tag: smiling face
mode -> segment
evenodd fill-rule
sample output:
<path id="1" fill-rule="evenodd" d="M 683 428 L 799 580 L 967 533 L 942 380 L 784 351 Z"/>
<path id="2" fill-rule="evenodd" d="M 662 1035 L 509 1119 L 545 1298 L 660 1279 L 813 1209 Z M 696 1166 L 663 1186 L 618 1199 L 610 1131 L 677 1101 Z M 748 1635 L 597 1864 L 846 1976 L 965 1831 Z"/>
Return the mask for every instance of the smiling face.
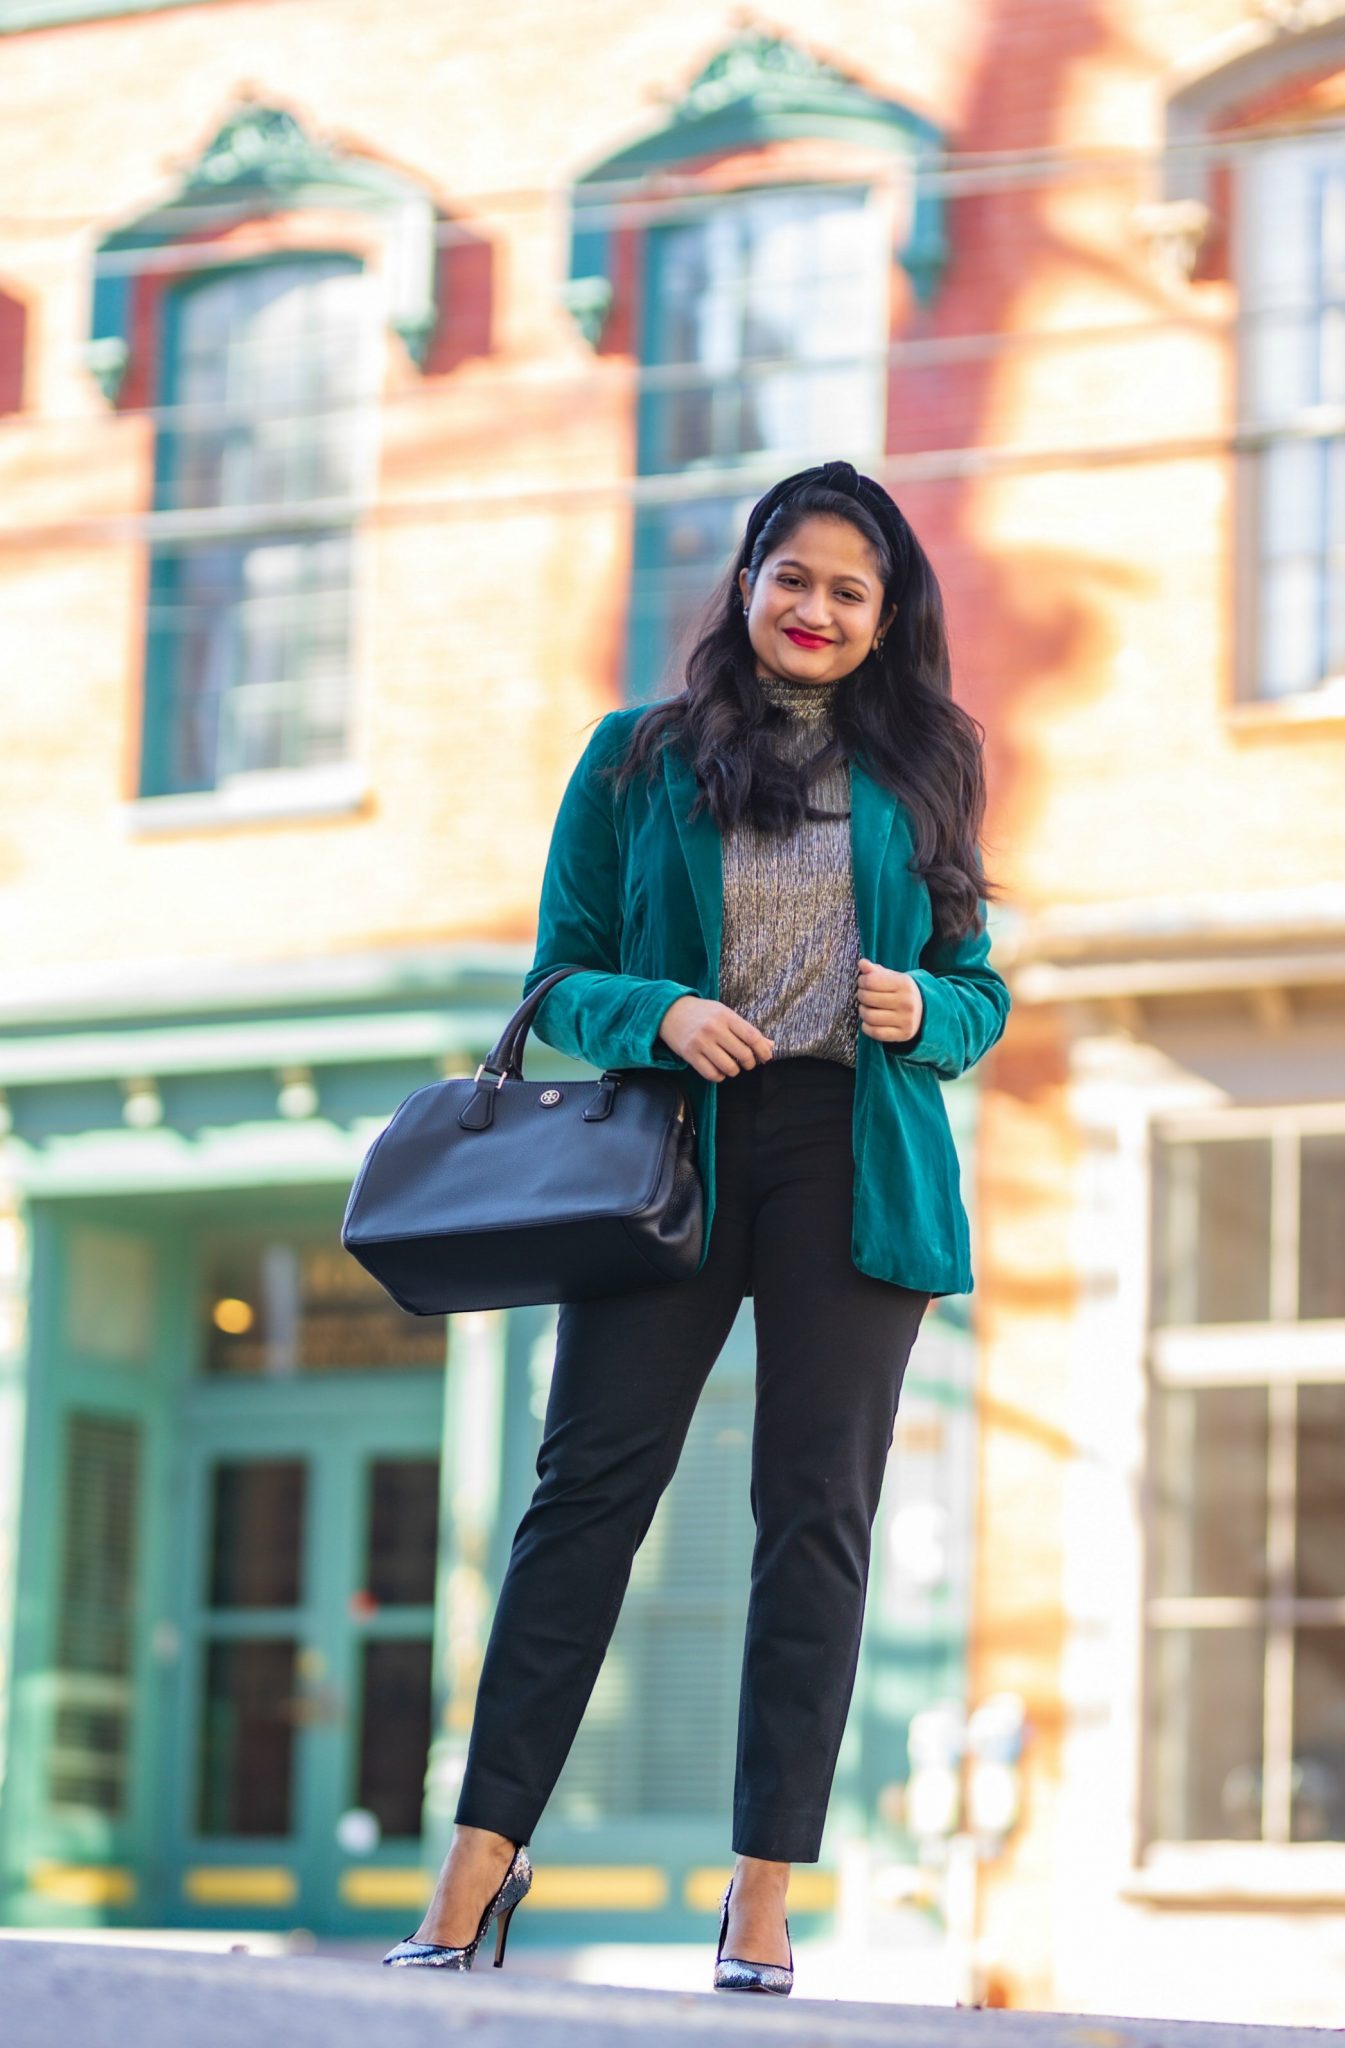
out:
<path id="1" fill-rule="evenodd" d="M 758 672 L 818 684 L 834 682 L 858 667 L 895 615 L 896 605 L 884 606 L 881 572 L 870 543 L 849 520 L 811 513 L 763 559 L 754 586 L 744 569 L 738 579 Z"/>

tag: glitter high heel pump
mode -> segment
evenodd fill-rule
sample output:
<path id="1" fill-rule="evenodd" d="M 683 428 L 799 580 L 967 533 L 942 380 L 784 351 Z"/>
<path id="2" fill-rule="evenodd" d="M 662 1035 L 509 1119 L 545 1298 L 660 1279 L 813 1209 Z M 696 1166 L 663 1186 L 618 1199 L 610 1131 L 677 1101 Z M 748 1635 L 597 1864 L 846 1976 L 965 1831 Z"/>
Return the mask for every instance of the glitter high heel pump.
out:
<path id="1" fill-rule="evenodd" d="M 790 1960 L 787 1966 L 760 1963 L 740 1958 L 723 1956 L 723 1948 L 727 1933 L 730 1896 L 733 1884 L 731 1879 L 723 1896 L 721 1911 L 721 1926 L 714 1971 L 713 1990 L 771 1993 L 788 1996 L 793 1984 L 793 1968 L 792 1945 L 787 1917 L 785 1927 Z"/>
<path id="2" fill-rule="evenodd" d="M 410 1935 L 395 1945 L 382 1959 L 384 1964 L 398 1967 L 423 1966 L 465 1971 L 472 1968 L 477 1950 L 493 1921 L 497 1922 L 496 1948 L 493 1962 L 496 1967 L 502 1966 L 508 1930 L 514 1911 L 532 1885 L 533 1870 L 525 1845 L 519 1844 L 499 1887 L 485 1908 L 476 1935 L 470 1943 L 460 1946 L 420 1942 Z"/>

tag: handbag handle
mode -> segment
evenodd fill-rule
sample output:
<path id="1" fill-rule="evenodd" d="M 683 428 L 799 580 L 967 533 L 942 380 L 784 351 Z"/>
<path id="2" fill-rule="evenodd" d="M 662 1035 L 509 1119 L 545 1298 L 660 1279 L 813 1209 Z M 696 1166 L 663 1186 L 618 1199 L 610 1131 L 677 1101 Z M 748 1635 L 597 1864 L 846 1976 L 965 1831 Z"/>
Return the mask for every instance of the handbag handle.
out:
<path id="1" fill-rule="evenodd" d="M 524 999 L 506 1023 L 486 1059 L 475 1069 L 473 1094 L 459 1112 L 457 1121 L 464 1130 L 488 1131 L 493 1123 L 493 1101 L 507 1079 L 523 1081 L 522 1058 L 527 1034 L 541 1000 L 555 983 L 570 974 L 584 971 L 580 966 L 568 965 L 549 972 Z M 582 1111 L 586 1121 L 598 1121 L 610 1115 L 621 1074 L 605 1069 L 596 1097 Z M 486 1073 L 494 1077 L 494 1091 L 481 1077 Z"/>
<path id="2" fill-rule="evenodd" d="M 566 975 L 587 970 L 577 965 L 564 965 L 548 973 L 519 1005 L 507 1021 L 489 1054 L 478 1066 L 473 1077 L 474 1091 L 459 1113 L 457 1121 L 463 1129 L 488 1131 L 493 1122 L 493 1099 L 508 1079 L 523 1081 L 522 1058 L 527 1035 L 537 1009 L 547 992 Z M 585 1121 L 598 1121 L 610 1116 L 623 1071 L 608 1068 L 603 1070 L 598 1091 L 582 1112 Z M 494 1078 L 494 1091 L 481 1077 L 487 1073 Z M 679 1112 L 679 1122 L 687 1112 L 685 1102 Z"/>
<path id="3" fill-rule="evenodd" d="M 546 975 L 523 1000 L 506 1023 L 486 1058 L 479 1065 L 473 1078 L 479 1087 L 484 1071 L 498 1076 L 497 1088 L 503 1085 L 505 1079 L 523 1079 L 522 1062 L 525 1042 L 535 1014 L 543 998 L 556 983 L 567 975 L 584 970 L 576 966 L 568 965 L 557 968 Z"/>

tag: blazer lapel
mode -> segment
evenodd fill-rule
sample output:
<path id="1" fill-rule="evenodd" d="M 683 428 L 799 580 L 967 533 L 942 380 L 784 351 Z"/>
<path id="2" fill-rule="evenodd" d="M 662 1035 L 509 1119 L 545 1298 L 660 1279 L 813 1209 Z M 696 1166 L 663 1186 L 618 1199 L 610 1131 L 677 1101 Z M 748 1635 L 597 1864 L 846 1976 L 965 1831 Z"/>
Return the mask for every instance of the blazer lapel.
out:
<path id="1" fill-rule="evenodd" d="M 662 748 L 665 781 L 699 919 L 712 988 L 717 988 L 721 945 L 723 892 L 722 838 L 711 813 L 706 809 L 692 822 L 688 815 L 699 787 L 692 766 L 680 749 L 669 743 Z"/>
<path id="2" fill-rule="evenodd" d="M 877 958 L 879 893 L 887 850 L 899 806 L 893 792 L 869 775 L 860 758 L 851 760 L 851 847 L 856 919 L 861 951 L 866 958 Z"/>
<path id="3" fill-rule="evenodd" d="M 705 810 L 693 821 L 688 817 L 698 789 L 694 771 L 681 749 L 669 744 L 663 748 L 664 778 L 698 916 L 713 988 L 717 987 L 722 931 L 723 886 L 722 837 L 709 810 Z M 886 853 L 899 807 L 895 795 L 868 773 L 858 757 L 851 762 L 851 807 L 850 830 L 853 886 L 860 946 L 866 957 L 876 957 L 879 891 Z"/>

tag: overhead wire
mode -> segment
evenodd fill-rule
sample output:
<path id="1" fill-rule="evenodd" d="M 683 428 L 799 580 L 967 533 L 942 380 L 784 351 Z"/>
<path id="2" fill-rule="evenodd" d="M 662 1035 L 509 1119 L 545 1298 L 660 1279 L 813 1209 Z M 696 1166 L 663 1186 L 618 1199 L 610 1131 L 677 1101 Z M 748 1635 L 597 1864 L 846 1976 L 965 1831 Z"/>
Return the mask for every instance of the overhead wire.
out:
<path id="1" fill-rule="evenodd" d="M 1038 350 L 1147 343 L 1180 331 L 1237 343 L 1266 323 L 1315 315 L 1340 301 L 1264 301 L 1225 308 L 1171 307 L 1152 318 L 895 338 L 881 348 L 830 358 L 748 355 L 721 371 L 698 364 L 650 364 L 616 356 L 493 368 L 491 390 L 512 384 L 514 397 L 600 389 L 605 403 L 617 387 L 636 397 L 684 394 L 783 376 L 804 380 L 820 370 L 919 371 Z M 472 486 L 399 500 L 354 497 L 89 515 L 44 526 L 0 527 L 0 545 L 31 544 L 38 535 L 113 539 L 178 532 L 184 538 L 237 526 L 360 524 L 619 498 L 639 504 L 668 504 L 715 495 L 739 495 L 769 481 L 782 462 L 814 451 L 778 449 L 664 473 L 556 482 L 542 479 Z M 1334 438 L 1343 430 L 1338 417 L 1318 409 L 1314 416 L 1276 424 L 1243 423 L 1215 433 L 1095 441 L 1089 444 L 969 446 L 853 456 L 890 485 L 952 481 L 962 477 L 1192 459 L 1249 450 L 1283 437 Z M 906 163 L 917 186 L 968 195 L 1108 173 L 1129 176 L 1170 159 L 1189 165 L 1231 160 L 1288 139 L 1315 144 L 1345 135 L 1345 121 L 1302 128 L 1272 123 L 1233 137 L 1174 139 L 1143 149 L 1056 147 L 951 154 Z M 465 212 L 580 205 L 584 224 L 636 224 L 715 207 L 727 196 L 686 175 L 662 173 L 653 192 L 647 178 L 547 189 L 509 188 L 455 199 L 459 218 L 435 223 L 435 241 L 480 244 L 482 236 L 461 219 Z M 169 401 L 80 413 L 21 412 L 0 420 L 0 433 L 64 426 L 103 430 L 136 420 L 179 430 L 211 421 L 272 429 L 348 416 L 364 424 L 396 405 L 433 403 L 425 384 L 410 382 L 347 405 L 280 410 L 231 402 Z M 237 262 L 237 250 L 192 244 L 104 252 L 91 258 L 99 270 L 114 261 L 135 272 Z M 106 221 L 0 216 L 0 236 L 17 228 L 53 232 L 109 226 Z M 241 217 L 236 200 L 172 213 L 175 226 Z M 767 189 L 817 192 L 822 181 L 812 178 Z"/>
<path id="2" fill-rule="evenodd" d="M 971 196 L 1105 174 L 1122 179 L 1169 162 L 1195 168 L 1235 163 L 1242 157 L 1289 141 L 1306 145 L 1345 137 L 1345 120 L 1315 122 L 1265 122 L 1225 136 L 1167 137 L 1140 146 L 1063 144 L 983 151 L 903 149 L 894 152 L 891 177 L 907 174 L 921 191 Z M 637 223 L 672 206 L 711 206 L 723 193 L 707 189 L 703 177 L 663 169 L 636 177 L 603 179 L 577 173 L 572 181 L 558 185 L 465 190 L 442 201 L 457 217 L 436 223 L 436 233 L 448 241 L 477 239 L 463 217 L 469 214 L 581 204 L 585 224 Z M 0 232 L 71 233 L 95 227 L 108 234 L 132 229 L 134 220 L 119 223 L 103 214 L 0 213 Z M 170 190 L 144 200 L 138 218 L 170 206 L 174 226 L 189 229 L 238 216 L 237 198 L 189 207 L 177 205 Z M 781 188 L 815 189 L 821 179 L 779 180 Z M 862 177 L 838 167 L 837 181 L 873 182 L 869 170 Z"/>

